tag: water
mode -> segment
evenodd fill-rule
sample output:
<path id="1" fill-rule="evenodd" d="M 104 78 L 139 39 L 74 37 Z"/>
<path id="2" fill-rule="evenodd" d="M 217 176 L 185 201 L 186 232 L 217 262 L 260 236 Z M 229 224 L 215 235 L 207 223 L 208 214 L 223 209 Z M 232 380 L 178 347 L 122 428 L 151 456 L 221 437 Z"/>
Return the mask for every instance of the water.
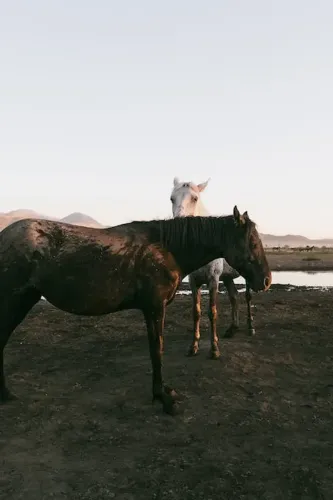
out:
<path id="1" fill-rule="evenodd" d="M 272 283 L 276 284 L 297 286 L 320 287 L 333 287 L 333 272 L 314 272 L 292 271 L 272 271 Z M 245 284 L 244 278 L 237 278 L 234 283 Z"/>
<path id="2" fill-rule="evenodd" d="M 290 284 L 294 286 L 322 287 L 333 287 L 333 272 L 329 271 L 323 272 L 305 272 L 301 271 L 293 272 L 288 272 L 280 271 L 278 272 L 272 272 L 273 283 L 282 284 Z"/>
<path id="3" fill-rule="evenodd" d="M 319 287 L 333 287 L 333 272 L 329 271 L 323 272 L 314 272 L 292 271 L 272 271 L 272 283 L 275 284 L 298 286 Z M 234 280 L 235 284 L 245 285 L 245 281 L 244 278 L 240 277 Z M 188 277 L 184 278 L 184 282 L 188 282 Z"/>

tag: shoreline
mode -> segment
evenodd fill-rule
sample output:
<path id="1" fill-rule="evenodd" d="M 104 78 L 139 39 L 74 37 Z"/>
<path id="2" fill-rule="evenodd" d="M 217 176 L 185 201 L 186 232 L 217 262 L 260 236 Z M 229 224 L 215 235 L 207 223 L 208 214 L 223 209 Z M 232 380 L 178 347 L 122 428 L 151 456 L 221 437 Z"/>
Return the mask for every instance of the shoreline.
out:
<path id="1" fill-rule="evenodd" d="M 271 271 L 278 272 L 305 272 L 303 273 L 312 272 L 333 272 L 333 262 L 328 261 L 312 262 L 304 263 L 306 262 L 286 262 L 279 264 L 275 262 L 271 262 L 268 255 L 268 263 Z"/>
<path id="2" fill-rule="evenodd" d="M 286 263 L 285 265 L 270 265 L 271 271 L 278 272 L 333 272 L 333 262 L 320 262 L 322 263 L 308 265 L 304 264 L 297 264 L 289 263 L 291 264 Z"/>
<path id="3" fill-rule="evenodd" d="M 324 291 L 329 290 L 333 287 L 325 285 L 321 286 L 296 285 L 290 284 L 286 284 L 272 283 L 270 288 L 266 293 L 276 292 L 305 291 Z M 177 292 L 177 295 L 187 295 L 187 292 L 191 294 L 189 283 L 183 281 Z M 221 281 L 219 283 L 219 289 L 218 293 L 223 295 L 228 292 Z M 235 283 L 235 286 L 238 292 L 245 292 L 245 288 L 244 284 L 239 284 Z M 202 285 L 202 292 L 205 294 L 209 292 L 206 285 Z M 259 295 L 256 292 L 255 296 Z M 260 294 L 264 292 L 258 292 Z"/>

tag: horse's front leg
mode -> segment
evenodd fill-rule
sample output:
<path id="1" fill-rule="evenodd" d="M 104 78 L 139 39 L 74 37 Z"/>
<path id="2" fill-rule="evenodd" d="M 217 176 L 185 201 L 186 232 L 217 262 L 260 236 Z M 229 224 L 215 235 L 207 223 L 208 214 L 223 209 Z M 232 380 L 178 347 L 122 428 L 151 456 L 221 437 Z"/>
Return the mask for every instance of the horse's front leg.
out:
<path id="1" fill-rule="evenodd" d="M 246 283 L 246 292 L 245 292 L 247 307 L 247 320 L 248 332 L 250 336 L 255 335 L 254 320 L 254 318 L 252 314 L 252 309 L 251 305 L 252 295 L 251 290 L 247 282 Z"/>
<path id="2" fill-rule="evenodd" d="M 190 281 L 192 292 L 192 306 L 193 328 L 193 336 L 192 341 L 187 353 L 188 356 L 194 356 L 199 352 L 200 330 L 201 306 L 201 289 L 197 287 L 194 283 Z"/>
<path id="3" fill-rule="evenodd" d="M 161 306 L 144 311 L 144 313 L 147 329 L 150 355 L 152 367 L 152 383 L 153 401 L 157 399 L 162 402 L 164 413 L 173 414 L 175 409 L 174 406 L 177 394 L 174 390 L 163 384 L 162 371 L 163 339 L 163 334 L 165 314 L 165 303 Z"/>
<path id="4" fill-rule="evenodd" d="M 218 359 L 220 356 L 220 352 L 218 343 L 217 326 L 217 301 L 218 285 L 218 281 L 214 280 L 209 284 L 209 309 L 208 313 L 210 321 L 211 331 L 211 348 L 210 355 L 212 359 Z"/>

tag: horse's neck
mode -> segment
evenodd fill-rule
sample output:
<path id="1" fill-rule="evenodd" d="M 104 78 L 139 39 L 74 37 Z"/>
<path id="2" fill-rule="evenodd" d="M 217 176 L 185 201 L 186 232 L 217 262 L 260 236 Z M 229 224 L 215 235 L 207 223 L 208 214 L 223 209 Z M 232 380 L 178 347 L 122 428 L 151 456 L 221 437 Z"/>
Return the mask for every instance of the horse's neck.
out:
<path id="1" fill-rule="evenodd" d="M 199 196 L 199 198 L 195 208 L 195 212 L 194 215 L 199 216 L 208 216 L 209 214 L 209 212 L 208 212 L 200 198 Z"/>
<path id="2" fill-rule="evenodd" d="M 192 222 L 189 219 L 187 222 L 188 226 L 184 228 L 184 238 L 172 241 L 172 237 L 169 241 L 166 241 L 166 245 L 174 255 L 185 276 L 214 260 L 224 256 L 224 249 L 227 243 L 225 239 L 227 230 L 228 220 L 215 222 L 211 219 L 211 223 L 206 223 L 201 224 L 198 220 L 198 231 L 195 241 L 191 242 L 187 239 L 193 240 L 190 235 L 193 228 L 191 229 Z M 197 224 L 194 220 L 192 224 Z"/>

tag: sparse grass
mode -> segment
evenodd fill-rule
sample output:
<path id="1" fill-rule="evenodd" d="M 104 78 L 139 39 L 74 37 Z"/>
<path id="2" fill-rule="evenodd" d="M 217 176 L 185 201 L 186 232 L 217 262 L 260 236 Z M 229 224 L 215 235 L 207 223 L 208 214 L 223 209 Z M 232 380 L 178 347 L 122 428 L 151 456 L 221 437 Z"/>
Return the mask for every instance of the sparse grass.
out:
<path id="1" fill-rule="evenodd" d="M 308 252 L 290 248 L 280 248 L 277 250 L 270 248 L 266 248 L 265 250 L 271 270 L 276 271 L 329 271 L 333 271 L 333 248 L 326 248 L 322 249 L 316 248 L 313 250 Z"/>

